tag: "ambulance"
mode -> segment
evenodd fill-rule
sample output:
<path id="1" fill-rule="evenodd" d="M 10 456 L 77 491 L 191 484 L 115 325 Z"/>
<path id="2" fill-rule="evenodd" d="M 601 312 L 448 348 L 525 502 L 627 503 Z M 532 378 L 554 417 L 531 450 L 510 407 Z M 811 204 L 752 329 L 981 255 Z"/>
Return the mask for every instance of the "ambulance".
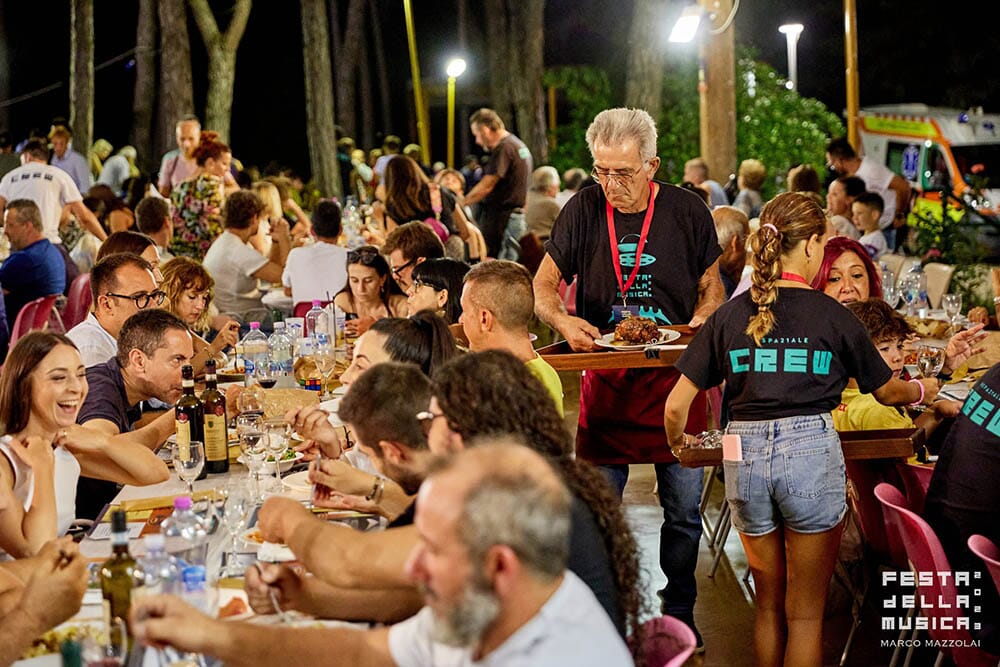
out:
<path id="1" fill-rule="evenodd" d="M 863 155 L 875 159 L 909 181 L 914 194 L 911 211 L 940 216 L 942 191 L 950 190 L 957 198 L 948 198 L 949 217 L 956 221 L 968 214 L 967 222 L 980 226 L 978 236 L 992 254 L 1000 249 L 1000 114 L 985 114 L 981 108 L 964 110 L 915 104 L 869 106 L 859 112 L 859 133 Z"/>

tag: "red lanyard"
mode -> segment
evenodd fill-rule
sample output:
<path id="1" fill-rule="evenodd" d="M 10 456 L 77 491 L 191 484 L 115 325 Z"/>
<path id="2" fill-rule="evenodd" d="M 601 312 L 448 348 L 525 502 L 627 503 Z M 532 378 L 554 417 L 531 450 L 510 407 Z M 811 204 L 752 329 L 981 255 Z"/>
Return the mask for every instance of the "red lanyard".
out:
<path id="1" fill-rule="evenodd" d="M 649 181 L 650 192 L 649 200 L 635 253 L 634 266 L 627 281 L 623 283 L 619 252 L 614 223 L 614 210 L 609 201 L 606 200 L 606 212 L 609 238 L 614 269 L 618 285 L 622 295 L 623 305 L 625 305 L 627 291 L 631 288 L 638 274 L 641 263 L 641 259 L 655 207 L 655 202 L 653 182 Z"/>
<path id="2" fill-rule="evenodd" d="M 782 272 L 780 277 L 782 280 L 786 280 L 801 283 L 810 287 L 811 289 L 811 284 L 802 276 L 798 274 L 790 272 Z"/>

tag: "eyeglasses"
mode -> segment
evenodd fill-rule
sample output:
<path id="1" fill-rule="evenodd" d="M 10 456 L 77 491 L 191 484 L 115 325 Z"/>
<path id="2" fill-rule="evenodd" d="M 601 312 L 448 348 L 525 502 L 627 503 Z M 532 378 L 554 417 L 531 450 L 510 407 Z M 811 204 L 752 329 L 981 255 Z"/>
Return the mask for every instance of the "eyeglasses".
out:
<path id="1" fill-rule="evenodd" d="M 433 291 L 442 291 L 446 288 L 425 280 L 423 279 L 415 279 L 412 283 L 414 289 L 418 289 L 424 286 L 430 287 Z"/>
<path id="2" fill-rule="evenodd" d="M 425 433 L 428 434 L 435 419 L 447 417 L 442 413 L 434 413 L 430 411 L 422 411 L 417 413 L 415 417 L 421 424 Z"/>
<path id="3" fill-rule="evenodd" d="M 416 263 L 416 260 L 411 260 L 398 267 L 391 267 L 391 272 L 395 278 L 399 278 L 402 272 Z"/>
<path id="4" fill-rule="evenodd" d="M 605 170 L 594 166 L 591 171 L 591 176 L 597 180 L 602 181 L 614 181 L 620 185 L 624 185 L 631 182 L 641 170 L 645 167 L 649 160 L 645 160 L 639 169 L 628 169 L 617 171 Z"/>
<path id="5" fill-rule="evenodd" d="M 132 300 L 138 309 L 144 309 L 149 305 L 151 301 L 155 301 L 156 306 L 162 305 L 166 296 L 165 292 L 157 290 L 151 293 L 142 293 L 134 295 L 125 295 L 107 292 L 104 296 Z"/>
<path id="6" fill-rule="evenodd" d="M 371 264 L 379 255 L 378 250 L 371 248 L 363 248 L 350 251 L 347 255 L 348 264 L 361 263 L 367 265 Z"/>

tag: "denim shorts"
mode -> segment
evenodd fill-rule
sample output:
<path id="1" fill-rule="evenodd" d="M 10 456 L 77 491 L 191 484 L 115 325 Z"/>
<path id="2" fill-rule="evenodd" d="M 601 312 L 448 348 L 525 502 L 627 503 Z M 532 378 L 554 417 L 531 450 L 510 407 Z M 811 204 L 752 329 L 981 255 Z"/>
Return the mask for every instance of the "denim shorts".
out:
<path id="1" fill-rule="evenodd" d="M 732 421 L 725 432 L 741 436 L 742 461 L 724 461 L 726 496 L 731 509 L 732 523 L 739 532 L 751 536 L 765 535 L 782 526 L 799 533 L 821 533 L 838 525 L 846 513 L 846 474 L 840 439 L 829 414 L 800 416 L 764 421 Z"/>

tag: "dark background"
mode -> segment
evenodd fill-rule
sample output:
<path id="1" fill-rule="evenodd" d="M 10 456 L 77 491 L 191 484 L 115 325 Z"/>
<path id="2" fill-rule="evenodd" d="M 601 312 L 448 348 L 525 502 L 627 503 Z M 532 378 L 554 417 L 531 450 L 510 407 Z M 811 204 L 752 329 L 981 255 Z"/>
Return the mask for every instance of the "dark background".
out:
<path id="1" fill-rule="evenodd" d="M 861 105 L 913 102 L 962 107 L 983 106 L 987 112 L 1000 110 L 1000 42 L 986 2 L 963 2 L 959 7 L 931 0 L 857 0 Z M 231 138 L 234 154 L 246 164 L 263 166 L 272 160 L 308 173 L 299 6 L 295 0 L 256 0 L 238 53 Z M 53 116 L 68 115 L 69 0 L 0 0 L 0 125 L 21 139 L 32 127 L 47 127 Z M 735 22 L 737 46 L 746 46 L 784 75 L 787 71 L 785 37 L 776 30 L 781 23 L 800 22 L 806 26 L 797 46 L 799 93 L 822 101 L 837 114 L 845 107 L 843 4 L 838 0 L 742 0 Z M 620 100 L 623 92 L 631 7 L 630 0 L 549 0 L 546 5 L 545 66 L 585 64 L 607 68 Z M 443 159 L 445 137 L 444 62 L 458 50 L 455 5 L 450 1 L 415 0 L 413 4 L 422 77 L 431 109 L 432 160 Z M 377 0 L 390 74 L 392 128 L 378 128 L 380 113 L 374 121 L 378 135 L 388 130 L 413 142 L 407 42 L 400 0 Z M 95 138 L 105 137 L 117 148 L 129 141 L 134 71 L 127 57 L 104 65 L 95 73 Z M 484 43 L 489 37 L 489 24 L 479 1 L 468 0 L 467 58 L 470 70 L 459 80 L 459 130 L 465 128 L 462 110 L 489 103 Z M 99 66 L 134 47 L 137 3 L 129 0 L 95 0 L 95 64 Z M 207 82 L 205 50 L 194 22 L 189 20 L 196 108 L 202 117 Z M 666 45 L 670 16 L 664 22 L 665 66 L 694 58 L 694 45 Z M 12 99 L 60 82 L 54 89 L 12 104 Z M 226 26 L 225 3 L 218 3 L 220 29 Z M 676 15 L 682 5 L 674 1 L 667 12 Z M 464 146 L 473 147 L 467 135 Z"/>

